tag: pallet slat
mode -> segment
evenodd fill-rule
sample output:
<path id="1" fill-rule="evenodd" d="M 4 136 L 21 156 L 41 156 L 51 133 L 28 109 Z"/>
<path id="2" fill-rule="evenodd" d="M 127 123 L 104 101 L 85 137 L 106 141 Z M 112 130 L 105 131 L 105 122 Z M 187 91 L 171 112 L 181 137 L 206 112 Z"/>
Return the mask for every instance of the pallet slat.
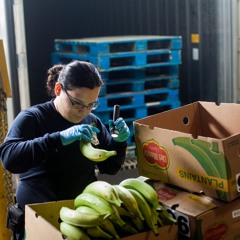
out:
<path id="1" fill-rule="evenodd" d="M 139 106 L 143 106 L 147 104 L 160 103 L 164 101 L 170 101 L 172 102 L 178 100 L 179 94 L 179 90 L 177 89 L 157 89 L 153 90 L 148 90 L 140 92 L 130 92 L 115 94 L 109 94 L 103 97 L 99 97 L 100 107 L 94 111 L 104 111 L 104 109 L 108 109 L 113 107 L 116 104 L 121 105 L 121 107 L 126 106 L 124 107 L 131 106 L 135 107 Z"/>
<path id="2" fill-rule="evenodd" d="M 108 94 L 112 94 L 128 92 L 138 92 L 146 90 L 165 89 L 175 89 L 179 87 L 179 79 L 173 78 L 166 78 L 162 77 L 164 78 L 151 78 L 147 79 L 135 80 L 133 81 L 132 79 L 128 80 L 112 81 L 106 83 L 102 88 L 100 94 L 100 96 L 104 96 Z"/>
<path id="3" fill-rule="evenodd" d="M 77 54 L 86 55 L 99 55 L 97 56 L 108 54 L 112 54 L 126 52 L 134 52 L 154 50 L 161 49 L 182 49 L 182 38 L 179 36 L 118 36 L 116 37 L 103 37 L 93 38 L 71 39 L 56 39 L 54 43 L 54 47 L 56 52 Z"/>
<path id="4" fill-rule="evenodd" d="M 101 74 L 105 82 L 110 82 L 126 80 L 126 79 L 134 81 L 135 80 L 144 79 L 149 80 L 147 79 L 160 78 L 166 78 L 164 77 L 173 78 L 178 78 L 179 72 L 179 64 L 169 64 L 171 65 L 159 66 L 152 66 L 154 67 L 145 66 L 139 69 L 127 69 L 112 71 L 100 71 Z"/>
<path id="5" fill-rule="evenodd" d="M 101 71 L 113 71 L 125 69 L 131 69 L 144 67 L 163 66 L 173 64 L 181 64 L 181 54 L 180 50 L 161 50 L 159 51 L 151 51 L 135 53 L 122 53 L 110 55 L 96 56 L 86 56 L 77 54 L 55 53 L 57 52 L 52 53 L 52 63 L 67 63 L 71 60 L 75 59 L 76 60 L 81 60 L 88 61 L 92 63 Z"/>

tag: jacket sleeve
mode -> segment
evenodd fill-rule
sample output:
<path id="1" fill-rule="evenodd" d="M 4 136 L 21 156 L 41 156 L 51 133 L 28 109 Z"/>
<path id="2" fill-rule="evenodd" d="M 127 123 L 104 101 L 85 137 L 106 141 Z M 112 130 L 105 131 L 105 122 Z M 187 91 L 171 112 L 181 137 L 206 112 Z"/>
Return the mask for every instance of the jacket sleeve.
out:
<path id="1" fill-rule="evenodd" d="M 31 168 L 37 166 L 43 162 L 48 155 L 56 153 L 61 145 L 60 139 L 59 132 L 53 133 L 42 133 L 41 128 L 31 112 L 26 111 L 22 111 L 15 119 L 3 143 L 0 147 L 0 155 L 2 163 L 4 168 L 13 173 L 21 173 L 25 172 Z"/>

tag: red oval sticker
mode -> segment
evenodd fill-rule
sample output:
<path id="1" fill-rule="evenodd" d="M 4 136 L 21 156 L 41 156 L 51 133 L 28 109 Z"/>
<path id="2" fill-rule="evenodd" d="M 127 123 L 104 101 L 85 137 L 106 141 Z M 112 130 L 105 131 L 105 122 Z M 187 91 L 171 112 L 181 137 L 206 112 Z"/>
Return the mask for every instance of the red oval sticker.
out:
<path id="1" fill-rule="evenodd" d="M 209 227 L 205 233 L 206 240 L 216 240 L 223 239 L 224 235 L 227 233 L 228 227 L 226 223 L 225 222 L 221 222 L 217 224 Z"/>
<path id="2" fill-rule="evenodd" d="M 150 165 L 152 166 L 156 166 L 164 170 L 168 168 L 169 164 L 169 158 L 166 150 L 162 147 L 155 141 L 153 140 L 151 140 L 143 144 L 142 148 L 142 152 L 146 162 Z"/>

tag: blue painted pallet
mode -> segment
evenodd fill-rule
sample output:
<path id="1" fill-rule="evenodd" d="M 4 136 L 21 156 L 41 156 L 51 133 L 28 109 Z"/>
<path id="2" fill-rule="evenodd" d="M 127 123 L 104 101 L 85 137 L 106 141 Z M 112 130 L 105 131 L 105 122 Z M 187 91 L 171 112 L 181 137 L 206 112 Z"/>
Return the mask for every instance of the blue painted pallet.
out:
<path id="1" fill-rule="evenodd" d="M 163 77 L 160 77 L 156 78 L 148 78 L 136 80 L 128 79 L 116 81 L 112 81 L 106 82 L 104 86 L 102 88 L 100 94 L 100 96 L 104 96 L 107 94 L 130 92 L 137 92 L 147 90 L 152 90 L 161 88 L 161 89 L 165 88 L 166 89 L 174 89 L 179 87 L 179 79 L 175 78 Z"/>
<path id="2" fill-rule="evenodd" d="M 136 119 L 143 118 L 141 117 L 146 116 L 147 112 L 146 107 L 145 105 L 139 106 L 128 105 L 122 106 L 121 104 L 120 116 L 122 116 L 123 117 L 125 121 L 133 121 Z M 103 110 L 99 110 L 99 108 L 93 112 L 97 116 L 101 119 L 104 124 L 108 124 L 109 119 L 112 119 L 113 115 L 112 117 L 113 107 L 106 108 L 108 109 L 100 108 Z"/>
<path id="3" fill-rule="evenodd" d="M 127 170 L 132 169 L 138 168 L 137 167 L 137 163 L 136 150 L 135 139 L 132 144 L 128 144 L 127 150 L 126 153 L 126 158 L 127 164 L 123 165 L 128 168 L 127 169 Z"/>
<path id="4" fill-rule="evenodd" d="M 129 147 L 130 146 L 134 145 L 134 136 L 133 121 L 145 117 L 165 111 L 170 110 L 177 108 L 181 106 L 181 102 L 179 101 L 173 101 L 175 102 L 167 101 L 163 101 L 163 102 L 150 106 L 148 105 L 136 107 L 133 106 L 121 107 L 120 114 L 124 119 L 128 126 L 130 130 L 130 136 L 127 142 Z M 96 112 L 95 110 L 94 114 L 100 118 L 107 128 L 109 127 L 108 124 L 109 119 L 112 119 L 112 110 L 105 110 L 107 111 Z"/>
<path id="5" fill-rule="evenodd" d="M 152 66 L 144 66 L 140 68 L 137 69 L 131 68 L 116 69 L 115 71 L 101 70 L 100 69 L 100 73 L 105 82 L 113 81 L 117 80 L 130 79 L 134 80 L 135 79 L 139 79 L 151 77 L 178 77 L 179 73 L 179 64 L 166 64 L 168 65 Z M 63 63 L 67 63 L 73 60 L 72 58 L 67 59 L 67 61 L 64 60 L 60 58 L 57 58 L 52 61 L 53 64 Z"/>
<path id="6" fill-rule="evenodd" d="M 100 73 L 105 82 L 121 81 L 127 79 L 134 81 L 135 80 L 153 78 L 160 78 L 164 77 L 173 78 L 178 78 L 179 72 L 179 64 L 173 64 L 175 65 L 169 64 L 171 65 L 159 66 L 155 66 L 151 67 L 145 66 L 139 69 L 128 69 L 113 71 L 100 71 Z"/>
<path id="7" fill-rule="evenodd" d="M 109 71 L 125 69 L 133 69 L 131 68 L 137 69 L 148 66 L 148 67 L 159 66 L 163 66 L 175 64 L 181 64 L 181 50 L 157 50 L 155 51 L 140 52 L 128 53 L 121 53 L 109 55 L 95 56 L 90 56 L 92 55 L 87 56 L 76 54 L 57 53 L 57 52 L 52 53 L 52 60 L 53 64 L 61 62 L 66 64 L 70 60 L 81 60 L 88 61 L 92 63 L 101 71 Z"/>
<path id="8" fill-rule="evenodd" d="M 181 105 L 178 99 L 178 93 L 172 94 L 173 96 L 160 101 L 154 101 L 146 103 L 136 102 L 138 103 L 132 104 L 133 103 L 124 104 L 120 101 L 112 102 L 115 103 L 111 106 L 101 106 L 93 112 L 102 120 L 104 124 L 108 123 L 109 119 L 112 119 L 112 115 L 113 107 L 114 104 L 118 104 L 121 106 L 121 110 L 120 115 L 129 120 L 127 121 L 134 121 L 135 119 L 139 119 L 152 114 L 153 111 L 158 111 L 160 112 L 166 110 L 172 109 L 177 107 Z"/>
<path id="9" fill-rule="evenodd" d="M 164 101 L 159 104 L 152 105 L 148 105 L 147 108 L 147 116 L 149 116 L 162 112 L 170 110 L 177 108 L 179 108 L 181 106 L 181 102 L 178 100 L 174 101 Z"/>
<path id="10" fill-rule="evenodd" d="M 153 90 L 149 90 L 133 93 L 135 92 L 130 92 L 115 94 L 107 94 L 106 96 L 102 97 L 99 98 L 100 106 L 96 111 L 102 111 L 112 107 L 116 104 L 120 105 L 121 106 L 127 106 L 131 105 L 135 107 L 140 106 L 144 106 L 148 104 L 159 103 L 163 101 L 169 101 L 173 102 L 178 100 L 179 98 L 179 90 L 177 89 L 155 89 Z"/>
<path id="11" fill-rule="evenodd" d="M 178 49 L 178 50 L 182 48 L 182 40 L 181 36 L 153 36 L 149 35 L 147 36 L 116 36 L 91 38 L 73 39 L 55 39 L 54 43 L 55 51 L 57 52 L 78 54 L 85 55 L 102 55 L 123 52 L 133 52 L 154 50 L 161 49 Z"/>

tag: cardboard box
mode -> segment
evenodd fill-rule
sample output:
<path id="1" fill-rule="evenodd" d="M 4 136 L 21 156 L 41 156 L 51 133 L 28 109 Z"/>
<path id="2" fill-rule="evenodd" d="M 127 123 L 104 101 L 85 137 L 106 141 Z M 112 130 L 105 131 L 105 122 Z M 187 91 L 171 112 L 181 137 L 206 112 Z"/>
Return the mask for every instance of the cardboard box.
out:
<path id="1" fill-rule="evenodd" d="M 139 174 L 150 178 L 182 187 L 197 192 L 203 192 L 207 195 L 226 201 L 231 201 L 240 196 L 239 190 L 240 174 L 240 126 L 239 122 L 240 116 L 240 104 L 223 103 L 219 105 L 211 102 L 196 102 L 176 109 L 170 110 L 134 121 L 134 133 Z"/>
<path id="2" fill-rule="evenodd" d="M 178 227 L 180 235 L 179 239 L 208 240 L 233 240 L 240 239 L 240 199 L 236 199 L 228 203 L 220 200 L 217 200 L 207 196 L 201 196 L 190 193 L 164 183 L 158 182 L 154 182 L 153 186 L 156 190 L 158 194 L 159 200 L 178 221 Z"/>
<path id="3" fill-rule="evenodd" d="M 66 201 L 50 202 L 47 203 L 26 205 L 25 210 L 25 220 L 26 240 L 60 240 L 64 239 L 59 229 L 59 212 L 62 206 L 67 206 L 71 208 L 74 208 L 73 200 Z M 159 236 L 156 237 L 151 231 L 141 233 L 126 237 L 122 238 L 122 240 L 159 240 L 163 239 L 163 236 L 170 240 L 178 240 L 178 228 L 176 224 L 172 224 L 174 225 L 170 225 L 163 227 L 159 228 Z"/>

